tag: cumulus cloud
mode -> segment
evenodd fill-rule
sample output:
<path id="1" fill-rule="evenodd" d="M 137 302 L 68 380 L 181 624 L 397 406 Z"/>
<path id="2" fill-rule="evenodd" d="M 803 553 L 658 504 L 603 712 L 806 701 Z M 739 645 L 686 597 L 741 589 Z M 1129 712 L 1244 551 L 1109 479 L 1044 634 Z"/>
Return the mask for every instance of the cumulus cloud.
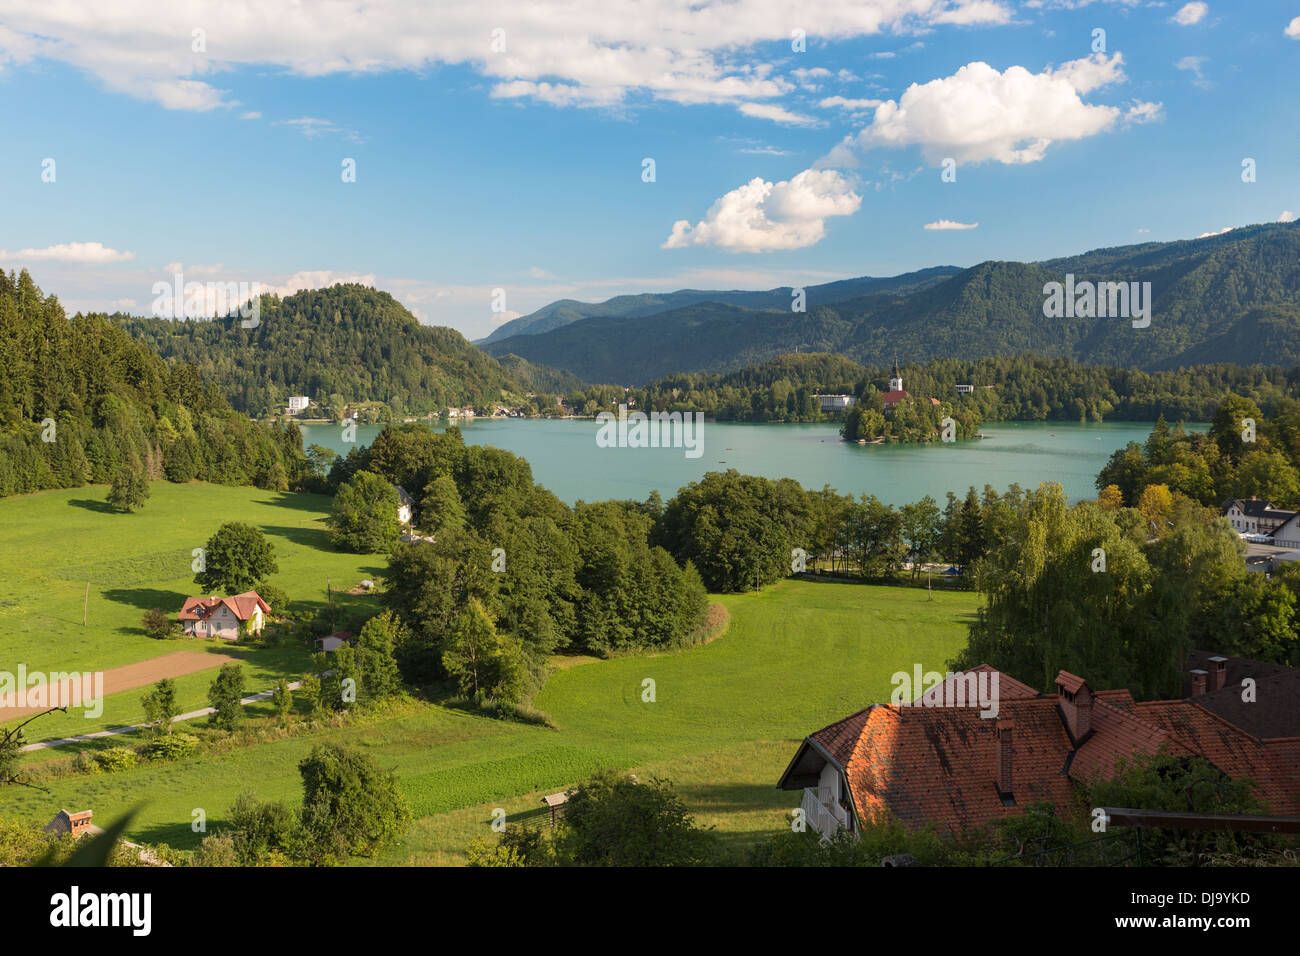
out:
<path id="1" fill-rule="evenodd" d="M 1160 104 L 1136 103 L 1126 113 L 1116 106 L 1085 103 L 1080 96 L 1125 80 L 1121 53 L 1097 54 L 1036 73 L 1016 65 L 1000 72 L 982 61 L 965 65 L 953 75 L 910 86 L 897 101 L 888 100 L 876 109 L 872 123 L 841 145 L 861 148 L 919 146 L 932 166 L 949 156 L 960 162 L 997 161 L 1008 165 L 1041 161 L 1052 142 L 1081 139 L 1109 130 L 1127 116 L 1138 122 L 1158 115 Z"/>
<path id="2" fill-rule="evenodd" d="M 1280 215 L 1277 221 L 1281 223 L 1287 223 L 1296 221 L 1298 217 L 1295 212 L 1288 210 L 1284 210 Z"/>
<path id="3" fill-rule="evenodd" d="M 1206 2 L 1189 2 L 1179 9 L 1170 20 L 1174 23 L 1185 26 L 1193 25 L 1200 22 L 1207 15 L 1209 8 Z"/>
<path id="4" fill-rule="evenodd" d="M 42 249 L 30 248 L 14 251 L 0 250 L 0 259 L 11 260 L 17 262 L 54 262 L 103 264 L 125 262 L 134 259 L 136 253 L 128 251 L 119 251 L 105 246 L 99 242 L 72 242 L 48 246 Z"/>
<path id="5" fill-rule="evenodd" d="M 760 252 L 803 248 L 819 242 L 825 235 L 825 221 L 828 217 L 849 215 L 859 210 L 861 199 L 837 171 L 807 169 L 789 180 L 774 183 L 757 178 L 727 193 L 714 202 L 703 219 L 693 226 L 688 220 L 677 221 L 662 248 L 683 248 L 691 246 L 714 246 L 730 252 Z"/>
<path id="6" fill-rule="evenodd" d="M 1224 234 L 1228 232 L 1232 231 L 1233 227 L 1225 227 L 1219 230 L 1200 234 L 1195 238 L 1200 239 L 1207 238 Z"/>
<path id="7" fill-rule="evenodd" d="M 1290 21 L 1284 31 L 1286 36 L 1296 39 L 1300 39 L 1300 15 Z"/>
<path id="8" fill-rule="evenodd" d="M 342 16 L 337 4 L 302 3 L 298 0 L 259 0 L 258 4 L 204 3 L 197 21 L 193 3 L 53 4 L 46 0 L 7 0 L 0 35 L 0 64 L 44 58 L 83 68 L 111 90 L 157 102 L 171 109 L 206 110 L 236 105 L 219 83 L 222 74 L 249 68 L 278 70 L 307 78 L 343 73 L 421 72 L 441 65 L 465 65 L 486 78 L 498 98 L 526 97 L 556 105 L 599 106 L 620 104 L 632 93 L 680 103 L 752 103 L 775 100 L 802 83 L 816 85 L 819 67 L 804 68 L 796 83 L 754 64 L 753 48 L 763 43 L 790 43 L 790 26 L 807 12 L 791 0 L 565 0 L 523 5 L 514 0 L 446 0 L 431 17 L 425 0 L 351 0 Z M 1010 0 L 821 0 L 816 7 L 817 39 L 836 41 L 871 35 L 922 33 L 943 24 L 1000 24 L 1012 21 Z M 200 20 L 209 40 L 206 52 L 194 53 L 188 39 Z M 504 48 L 493 49 L 493 30 L 504 30 Z"/>
<path id="9" fill-rule="evenodd" d="M 934 231 L 965 230 L 969 230 L 977 228 L 979 224 L 978 222 L 968 224 L 944 219 L 925 224 L 924 229 Z"/>
<path id="10" fill-rule="evenodd" d="M 260 282 L 262 293 L 270 293 L 283 297 L 305 290 L 325 288 L 341 283 L 353 283 L 372 287 L 376 287 L 376 276 L 372 273 L 365 274 L 327 270 L 302 270 L 283 279 Z"/>

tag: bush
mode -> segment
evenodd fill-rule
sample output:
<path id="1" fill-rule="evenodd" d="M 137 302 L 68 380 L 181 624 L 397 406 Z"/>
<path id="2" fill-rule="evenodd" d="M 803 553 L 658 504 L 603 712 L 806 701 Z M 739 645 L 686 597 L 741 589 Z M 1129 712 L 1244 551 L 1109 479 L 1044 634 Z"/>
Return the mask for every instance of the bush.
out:
<path id="1" fill-rule="evenodd" d="M 175 733 L 159 737 L 146 747 L 145 754 L 148 759 L 155 760 L 177 760 L 191 755 L 197 751 L 199 743 L 198 738 L 192 735 L 183 733 Z"/>
<path id="2" fill-rule="evenodd" d="M 93 774 L 101 772 L 101 766 L 97 759 L 96 755 L 92 752 L 83 750 L 79 752 L 72 762 L 73 771 L 80 773 Z"/>
<path id="3" fill-rule="evenodd" d="M 234 867 L 238 865 L 234 840 L 229 834 L 222 833 L 206 836 L 194 854 L 190 865 L 205 867 Z"/>
<path id="4" fill-rule="evenodd" d="M 138 757 L 135 751 L 126 747 L 113 747 L 100 752 L 95 757 L 99 766 L 103 771 L 111 773 L 133 768 L 138 763 Z"/>
<path id="5" fill-rule="evenodd" d="M 143 628 L 149 637 L 160 640 L 171 637 L 175 628 L 175 624 L 166 612 L 159 608 L 153 608 L 145 613 L 142 623 Z"/>

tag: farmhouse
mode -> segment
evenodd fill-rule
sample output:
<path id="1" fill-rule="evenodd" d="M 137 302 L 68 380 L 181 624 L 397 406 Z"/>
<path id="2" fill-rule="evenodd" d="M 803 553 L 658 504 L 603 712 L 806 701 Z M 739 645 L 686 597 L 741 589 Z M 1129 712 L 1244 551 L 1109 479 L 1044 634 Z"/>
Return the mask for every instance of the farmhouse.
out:
<path id="1" fill-rule="evenodd" d="M 241 624 L 250 633 L 260 633 L 265 623 L 265 615 L 271 611 L 269 607 L 255 591 L 248 591 L 241 594 L 224 598 L 213 596 L 207 598 L 197 597 L 187 598 L 178 616 L 188 637 L 216 637 L 229 640 L 238 640 Z"/>
<path id="2" fill-rule="evenodd" d="M 1054 694 L 1043 694 L 1001 673 L 998 717 L 982 718 L 980 706 L 944 706 L 942 701 L 959 699 L 944 682 L 908 705 L 874 704 L 806 737 L 777 785 L 782 790 L 801 791 L 805 821 L 825 837 L 844 829 L 854 833 L 878 815 L 889 813 L 913 829 L 929 823 L 953 835 L 1019 812 L 1033 802 L 1051 802 L 1063 817 L 1075 813 L 1075 787 L 1112 775 L 1119 758 L 1166 749 L 1177 757 L 1201 756 L 1230 777 L 1251 779 L 1260 798 L 1281 814 L 1300 810 L 1300 670 L 1198 653 L 1188 674 L 1189 698 L 1136 703 L 1128 690 L 1093 690 L 1083 678 L 1061 670 Z M 1240 677 L 1255 674 L 1278 684 L 1249 705 L 1240 705 Z M 986 664 L 974 670 L 993 672 Z"/>

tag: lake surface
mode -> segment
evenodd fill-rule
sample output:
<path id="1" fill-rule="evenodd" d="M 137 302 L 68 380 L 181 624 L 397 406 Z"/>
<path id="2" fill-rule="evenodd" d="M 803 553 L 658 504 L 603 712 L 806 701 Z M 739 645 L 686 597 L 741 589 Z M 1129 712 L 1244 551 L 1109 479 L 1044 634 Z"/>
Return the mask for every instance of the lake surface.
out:
<path id="1" fill-rule="evenodd" d="M 948 490 L 962 494 L 973 484 L 980 491 L 986 483 L 1001 491 L 1013 482 L 1029 490 L 1048 480 L 1060 482 L 1071 499 L 1097 496 L 1093 480 L 1113 451 L 1132 441 L 1145 441 L 1152 423 L 1002 422 L 982 425 L 986 438 L 948 444 L 863 446 L 839 442 L 836 424 L 747 424 L 704 422 L 701 457 L 688 459 L 683 448 L 598 447 L 595 439 L 600 426 L 592 420 L 481 419 L 460 426 L 466 443 L 495 446 L 518 454 L 530 463 L 535 479 L 563 500 L 644 499 L 655 489 L 667 500 L 681 487 L 711 471 L 729 469 L 773 478 L 790 477 L 815 490 L 827 484 L 842 493 L 871 493 L 887 503 L 901 505 L 931 494 L 941 505 Z M 352 447 L 341 442 L 341 426 L 302 426 L 304 445 L 316 443 L 341 453 Z M 370 444 L 383 426 L 356 426 L 357 445 Z"/>

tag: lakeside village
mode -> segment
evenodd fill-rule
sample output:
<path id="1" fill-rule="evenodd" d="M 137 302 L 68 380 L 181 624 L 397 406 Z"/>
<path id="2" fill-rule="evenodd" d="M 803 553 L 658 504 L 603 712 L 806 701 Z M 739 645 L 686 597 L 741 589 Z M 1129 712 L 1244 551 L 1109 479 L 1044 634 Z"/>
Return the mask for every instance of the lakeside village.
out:
<path id="1" fill-rule="evenodd" d="M 841 440 L 861 444 L 882 444 L 893 441 L 920 442 L 981 438 L 979 413 L 959 404 L 964 396 L 974 395 L 976 388 L 993 389 L 994 385 L 956 384 L 954 400 L 944 401 L 932 396 L 912 396 L 904 387 L 901 370 L 896 359 L 885 390 L 868 384 L 862 394 L 813 392 L 810 396 L 826 422 L 841 422 Z M 483 405 L 447 406 L 420 416 L 397 416 L 385 402 L 344 402 L 336 397 L 316 399 L 305 395 L 289 396 L 277 419 L 305 424 L 356 424 L 375 425 L 443 421 L 449 424 L 485 419 L 592 419 L 605 423 L 617 417 L 622 434 L 629 420 L 635 425 L 641 415 L 636 387 L 614 386 L 601 390 L 614 393 L 602 404 L 581 394 L 559 395 L 524 394 L 527 404 L 492 403 Z M 649 413 L 652 423 L 704 421 L 703 411 L 657 408 Z M 658 447 L 652 438 L 645 447 Z M 771 423 L 784 423 L 784 418 L 774 418 Z"/>

